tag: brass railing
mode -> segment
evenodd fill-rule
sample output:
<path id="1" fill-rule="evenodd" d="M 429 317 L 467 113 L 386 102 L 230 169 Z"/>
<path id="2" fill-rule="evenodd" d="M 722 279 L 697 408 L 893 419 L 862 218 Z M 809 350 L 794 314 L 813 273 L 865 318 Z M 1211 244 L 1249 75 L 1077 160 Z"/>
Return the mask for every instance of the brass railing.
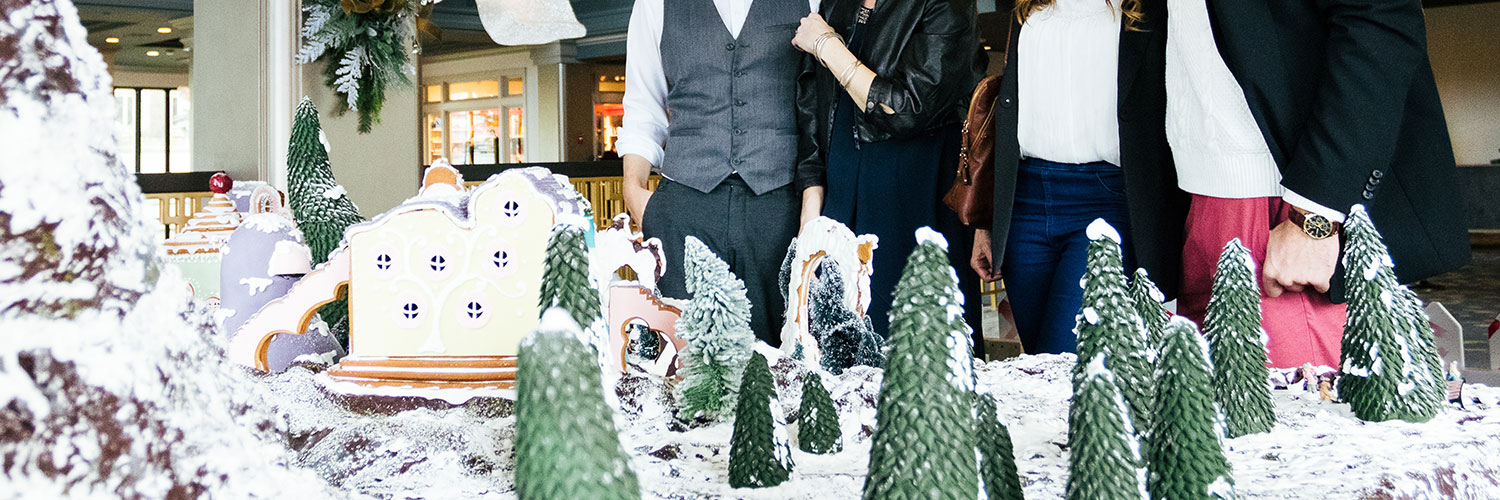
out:
<path id="1" fill-rule="evenodd" d="M 145 194 L 148 206 L 155 205 L 157 218 L 164 228 L 164 237 L 170 237 L 174 234 L 196 213 L 201 210 L 205 203 L 212 198 L 213 192 L 198 192 L 150 193 Z"/>

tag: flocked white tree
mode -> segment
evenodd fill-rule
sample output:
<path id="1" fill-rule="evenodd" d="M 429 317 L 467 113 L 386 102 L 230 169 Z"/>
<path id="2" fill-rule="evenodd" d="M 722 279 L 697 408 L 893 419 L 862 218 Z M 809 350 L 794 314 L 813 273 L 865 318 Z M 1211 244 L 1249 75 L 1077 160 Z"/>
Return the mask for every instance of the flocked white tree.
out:
<path id="1" fill-rule="evenodd" d="M 689 344 L 678 354 L 684 366 L 680 372 L 684 379 L 676 386 L 676 398 L 680 408 L 678 417 L 685 419 L 722 417 L 734 408 L 742 373 L 750 357 L 754 335 L 749 325 L 751 305 L 743 282 L 732 274 L 727 264 L 696 238 L 689 236 L 685 241 L 684 268 L 687 290 L 694 295 L 676 325 L 678 335 Z"/>

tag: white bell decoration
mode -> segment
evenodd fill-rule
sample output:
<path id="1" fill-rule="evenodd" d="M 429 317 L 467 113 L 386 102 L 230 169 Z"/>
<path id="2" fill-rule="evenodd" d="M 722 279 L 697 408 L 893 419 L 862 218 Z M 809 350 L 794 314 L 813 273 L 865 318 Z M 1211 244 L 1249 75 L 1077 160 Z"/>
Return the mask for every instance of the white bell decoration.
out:
<path id="1" fill-rule="evenodd" d="M 568 0 L 476 0 L 479 17 L 492 40 L 501 45 L 534 45 L 545 44 L 564 39 L 580 38 L 586 34 L 586 28 L 577 19 Z"/>

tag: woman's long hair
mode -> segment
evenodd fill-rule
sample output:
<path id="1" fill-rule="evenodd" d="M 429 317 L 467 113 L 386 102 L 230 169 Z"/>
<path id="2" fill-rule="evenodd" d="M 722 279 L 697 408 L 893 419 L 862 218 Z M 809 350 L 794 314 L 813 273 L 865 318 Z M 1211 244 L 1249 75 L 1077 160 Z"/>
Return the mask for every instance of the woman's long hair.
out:
<path id="1" fill-rule="evenodd" d="M 1121 9 L 1126 21 L 1126 30 L 1139 31 L 1136 25 L 1142 21 L 1143 15 L 1141 0 L 1121 0 Z M 1014 11 L 1016 18 L 1020 23 L 1024 24 L 1029 15 L 1054 3 L 1055 0 L 1016 0 Z M 1102 0 L 1109 4 L 1114 0 Z"/>

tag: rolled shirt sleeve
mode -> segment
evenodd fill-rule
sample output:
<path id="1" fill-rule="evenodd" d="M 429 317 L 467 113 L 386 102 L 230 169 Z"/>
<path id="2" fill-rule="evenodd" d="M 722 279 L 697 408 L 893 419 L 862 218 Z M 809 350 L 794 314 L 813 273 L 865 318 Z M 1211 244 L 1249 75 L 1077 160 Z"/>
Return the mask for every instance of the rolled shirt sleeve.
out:
<path id="1" fill-rule="evenodd" d="M 660 42 L 663 25 L 663 0 L 637 0 L 634 5 L 628 29 L 625 92 L 622 102 L 624 114 L 616 145 L 619 155 L 635 154 L 648 160 L 655 169 L 661 167 L 669 124 L 666 105 L 667 85 L 660 52 Z"/>

